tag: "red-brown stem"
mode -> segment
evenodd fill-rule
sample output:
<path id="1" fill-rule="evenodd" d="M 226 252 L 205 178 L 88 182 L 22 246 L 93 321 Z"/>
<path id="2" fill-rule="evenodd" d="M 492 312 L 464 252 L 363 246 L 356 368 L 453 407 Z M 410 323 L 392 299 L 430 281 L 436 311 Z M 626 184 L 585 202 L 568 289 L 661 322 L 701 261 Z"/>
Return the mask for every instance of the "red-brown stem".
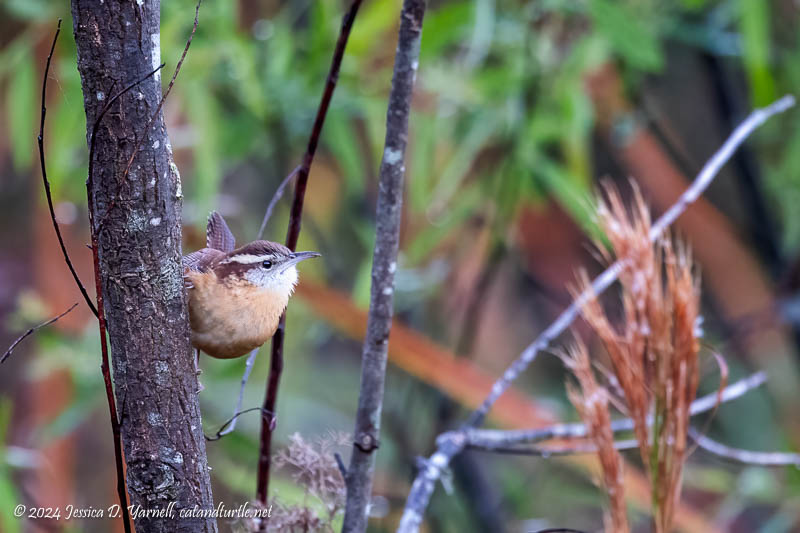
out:
<path id="1" fill-rule="evenodd" d="M 62 19 L 59 19 L 57 27 L 47 59 L 43 77 L 42 87 L 41 102 L 40 129 L 38 137 L 38 143 L 41 173 L 49 210 L 53 226 L 66 264 L 71 273 L 74 280 L 87 305 L 95 316 L 98 317 L 98 311 L 92 302 L 73 265 L 68 253 L 55 215 L 54 208 L 49 181 L 47 177 L 45 160 L 44 145 L 44 131 L 46 112 L 45 102 L 47 81 L 51 62 L 57 40 L 60 33 Z"/>
<path id="2" fill-rule="evenodd" d="M 125 533 L 131 533 L 131 526 L 127 506 L 127 497 L 121 440 L 120 426 L 110 372 L 106 325 L 103 303 L 98 247 L 97 233 L 92 229 L 91 238 L 95 280 L 97 306 L 102 358 L 101 366 L 112 429 L 114 445 L 115 464 L 117 473 L 117 492 L 120 503 L 124 529 Z M 87 183 L 87 189 L 91 192 L 91 178 Z M 89 209 L 90 219 L 93 219 L 91 203 Z"/>
<path id="3" fill-rule="evenodd" d="M 271 461 L 271 444 L 274 427 L 276 421 L 274 411 L 263 411 L 260 439 L 261 448 L 258 460 L 257 498 L 261 503 L 266 504 L 268 497 L 268 492 Z M 285 328 L 285 316 L 283 316 L 273 337 L 271 348 L 270 368 L 264 405 L 263 409 L 270 409 L 275 407 L 280 378 L 283 367 L 283 339 Z"/>
<path id="4" fill-rule="evenodd" d="M 295 251 L 300 231 L 304 199 L 310 170 L 328 109 L 337 81 L 345 49 L 355 17 L 361 4 L 361 0 L 354 0 L 344 16 L 325 86 L 302 163 L 298 171 L 286 240 L 286 246 Z M 275 426 L 275 409 L 278 388 L 283 367 L 283 343 L 285 328 L 285 312 L 280 321 L 278 329 L 273 337 L 271 348 L 271 362 L 263 410 L 265 414 L 262 419 L 260 448 L 258 458 L 257 499 L 265 505 L 268 497 L 272 434 Z"/>

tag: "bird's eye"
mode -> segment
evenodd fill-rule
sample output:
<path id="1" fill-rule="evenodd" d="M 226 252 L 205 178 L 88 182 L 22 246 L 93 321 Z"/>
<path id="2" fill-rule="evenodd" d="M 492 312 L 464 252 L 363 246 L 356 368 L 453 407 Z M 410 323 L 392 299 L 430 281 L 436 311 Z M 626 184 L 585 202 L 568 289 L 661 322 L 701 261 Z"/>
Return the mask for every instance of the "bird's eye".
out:
<path id="1" fill-rule="evenodd" d="M 272 266 L 272 262 L 268 260 L 266 260 L 262 262 L 262 267 L 266 269 L 270 269 Z"/>

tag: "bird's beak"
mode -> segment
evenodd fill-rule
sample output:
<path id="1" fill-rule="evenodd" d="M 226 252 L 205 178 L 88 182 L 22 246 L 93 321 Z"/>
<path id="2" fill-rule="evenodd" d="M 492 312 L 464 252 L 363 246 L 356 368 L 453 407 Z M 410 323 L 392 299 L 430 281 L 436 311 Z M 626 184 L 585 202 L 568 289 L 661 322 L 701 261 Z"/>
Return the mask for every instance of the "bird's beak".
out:
<path id="1" fill-rule="evenodd" d="M 290 254 L 288 260 L 284 264 L 284 268 L 287 268 L 307 259 L 321 256 L 321 254 L 317 252 L 309 251 L 305 251 L 301 252 L 294 252 Z"/>

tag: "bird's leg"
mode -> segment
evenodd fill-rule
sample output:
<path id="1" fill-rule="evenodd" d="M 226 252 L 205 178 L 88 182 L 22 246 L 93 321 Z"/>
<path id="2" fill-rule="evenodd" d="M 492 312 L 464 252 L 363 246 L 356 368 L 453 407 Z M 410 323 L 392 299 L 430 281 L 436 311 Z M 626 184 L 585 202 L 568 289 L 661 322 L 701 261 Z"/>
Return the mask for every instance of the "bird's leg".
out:
<path id="1" fill-rule="evenodd" d="M 199 375 L 203 372 L 199 367 L 200 350 L 196 348 L 195 351 L 195 355 L 193 358 L 195 374 L 198 378 L 197 381 L 198 385 L 197 392 L 198 393 L 205 389 L 199 379 Z"/>

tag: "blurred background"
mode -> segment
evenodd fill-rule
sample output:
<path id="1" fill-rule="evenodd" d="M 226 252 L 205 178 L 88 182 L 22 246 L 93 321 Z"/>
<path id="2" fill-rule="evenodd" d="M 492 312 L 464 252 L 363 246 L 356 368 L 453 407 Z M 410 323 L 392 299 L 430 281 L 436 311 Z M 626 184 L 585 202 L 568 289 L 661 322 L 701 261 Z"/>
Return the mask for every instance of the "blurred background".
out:
<path id="1" fill-rule="evenodd" d="M 436 434 L 461 422 L 468 408 L 480 402 L 507 364 L 568 304 L 578 269 L 601 271 L 591 240 L 599 237 L 591 213 L 599 180 L 615 182 L 629 195 L 628 179 L 636 180 L 656 215 L 668 207 L 746 113 L 800 87 L 800 3 L 794 0 L 431 0 L 425 17 L 420 64 L 411 120 L 404 217 L 388 375 L 371 531 L 393 531 L 414 476 L 417 456 L 430 454 Z M 241 242 L 254 239 L 266 206 L 281 180 L 300 162 L 325 80 L 345 1 L 205 0 L 190 51 L 164 111 L 183 189 L 184 251 L 201 248 L 208 210 L 220 210 Z M 705 328 L 702 392 L 714 391 L 720 377 L 710 351 L 725 355 L 733 380 L 759 368 L 770 373 L 769 385 L 719 409 L 708 434 L 732 446 L 761 450 L 796 450 L 800 441 L 800 372 L 800 130 L 795 109 L 760 129 L 677 225 L 675 232 L 692 245 L 703 279 Z M 324 259 L 302 264 L 300 287 L 288 310 L 286 362 L 278 403 L 277 445 L 284 446 L 295 432 L 312 441 L 333 431 L 352 432 L 369 293 L 376 189 L 401 0 L 367 0 L 356 20 L 311 176 L 299 248 L 320 251 Z M 44 201 L 36 150 L 42 72 L 58 17 L 65 20 L 48 81 L 46 152 L 58 218 L 84 283 L 92 286 L 85 188 L 87 157 L 85 121 L 68 1 L 0 0 L 0 346 L 4 350 L 21 332 L 80 300 L 57 246 Z M 9 513 L 15 504 L 106 507 L 115 502 L 112 440 L 99 366 L 97 327 L 83 306 L 26 341 L 0 369 L 0 531 L 109 531 L 110 522 L 96 520 L 24 524 Z M 424 527 L 430 532 L 527 531 L 559 526 L 596 532 L 602 525 L 604 498 L 579 460 L 465 454 L 454 463 L 452 477 L 436 490 Z M 685 472 L 683 531 L 800 532 L 800 473 L 794 468 L 763 468 L 731 464 L 697 450 Z M 577 418 L 565 395 L 565 373 L 558 359 L 543 353 L 490 414 L 490 426 L 518 428 Z M 215 499 L 234 507 L 254 497 L 259 418 L 244 414 L 235 433 L 208 445 Z M 200 396 L 206 434 L 213 434 L 233 411 L 245 360 L 223 361 L 203 357 Z M 161 50 L 168 81 L 192 27 L 195 4 L 192 0 L 163 1 Z M 260 354 L 245 394 L 244 408 L 262 404 L 269 349 Z M 284 500 L 317 504 L 281 470 L 271 487 Z M 267 238 L 284 241 L 289 191 L 267 227 Z M 647 532 L 647 510 L 631 503 L 631 521 Z"/>

